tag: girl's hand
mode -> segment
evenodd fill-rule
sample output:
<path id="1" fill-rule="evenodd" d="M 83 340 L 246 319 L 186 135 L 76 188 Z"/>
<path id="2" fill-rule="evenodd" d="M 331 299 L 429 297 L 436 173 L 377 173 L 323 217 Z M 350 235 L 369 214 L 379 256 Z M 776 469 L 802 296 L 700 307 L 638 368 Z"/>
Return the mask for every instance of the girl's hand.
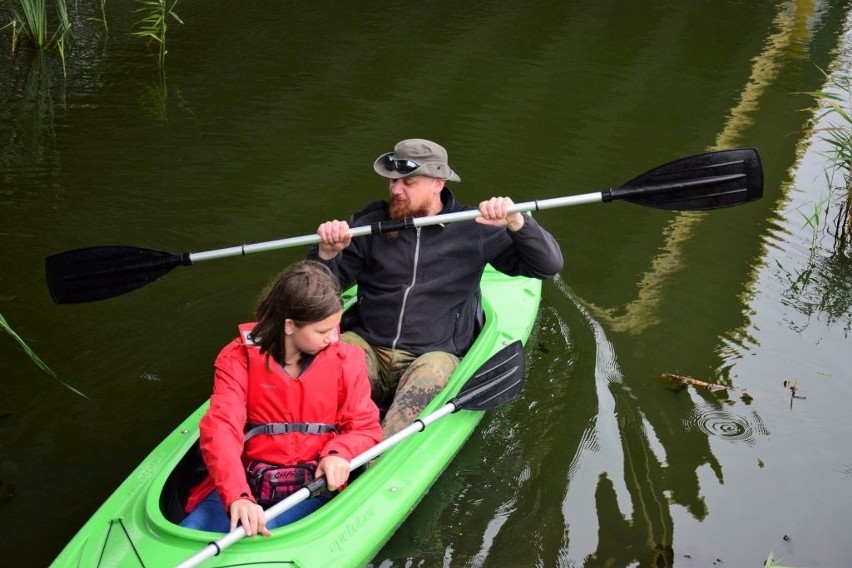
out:
<path id="1" fill-rule="evenodd" d="M 350 469 L 350 465 L 347 460 L 338 456 L 330 455 L 320 459 L 316 472 L 317 477 L 325 475 L 327 487 L 330 491 L 335 491 L 348 480 Z"/>
<path id="2" fill-rule="evenodd" d="M 243 526 L 247 537 L 251 537 L 258 533 L 264 536 L 270 536 L 270 532 L 266 527 L 264 512 L 263 508 L 259 505 L 248 499 L 237 499 L 230 505 L 231 531 L 235 530 L 239 522 Z"/>

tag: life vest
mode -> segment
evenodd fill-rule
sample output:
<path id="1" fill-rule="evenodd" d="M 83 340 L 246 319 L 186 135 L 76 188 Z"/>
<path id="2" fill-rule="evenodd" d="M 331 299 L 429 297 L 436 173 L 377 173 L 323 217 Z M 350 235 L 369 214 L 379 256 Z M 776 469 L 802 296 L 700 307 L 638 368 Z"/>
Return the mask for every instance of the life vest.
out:
<path id="1" fill-rule="evenodd" d="M 256 324 L 248 323 L 239 326 L 241 345 L 247 356 L 247 407 L 246 436 L 241 457 L 244 464 L 254 461 L 285 465 L 315 461 L 329 440 L 337 436 L 335 424 L 345 388 L 339 381 L 344 375 L 342 366 L 346 364 L 339 341 L 318 353 L 307 369 L 297 378 L 290 377 L 277 362 L 261 353 L 259 348 L 249 337 Z M 212 476 L 208 476 L 193 487 L 187 499 L 186 512 L 191 512 L 215 486 Z M 291 423 L 300 426 L 284 426 Z"/>
<path id="2" fill-rule="evenodd" d="M 250 323 L 238 326 L 247 353 L 248 365 L 246 442 L 244 452 L 244 459 L 281 463 L 298 463 L 315 459 L 327 442 L 337 434 L 336 423 L 341 392 L 340 383 L 342 359 L 335 343 L 319 353 L 304 372 L 297 379 L 289 376 L 279 364 L 261 350 L 249 337 L 256 324 Z"/>

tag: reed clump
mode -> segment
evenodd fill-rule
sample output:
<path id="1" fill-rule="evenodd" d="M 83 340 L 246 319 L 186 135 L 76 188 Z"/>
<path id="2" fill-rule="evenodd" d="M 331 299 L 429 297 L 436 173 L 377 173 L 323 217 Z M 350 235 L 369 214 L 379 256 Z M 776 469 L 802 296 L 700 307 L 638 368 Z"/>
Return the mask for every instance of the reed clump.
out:
<path id="1" fill-rule="evenodd" d="M 806 223 L 814 229 L 816 239 L 823 231 L 834 239 L 834 253 L 842 253 L 849 248 L 852 231 L 852 77 L 845 73 L 839 73 L 832 76 L 823 71 L 826 81 L 826 87 L 822 90 L 809 93 L 818 103 L 819 109 L 815 119 L 818 124 L 827 124 L 816 129 L 821 138 L 828 145 L 828 149 L 821 154 L 829 161 L 825 173 L 829 193 L 813 204 L 813 210 L 803 214 Z"/>
<path id="2" fill-rule="evenodd" d="M 13 54 L 23 46 L 39 51 L 57 50 L 62 61 L 63 73 L 65 72 L 66 53 L 73 37 L 73 27 L 82 25 L 90 21 L 98 22 L 108 33 L 109 29 L 106 13 L 106 0 L 99 0 L 99 16 L 80 17 L 80 8 L 75 1 L 72 5 L 75 9 L 73 23 L 65 0 L 10 0 L 11 20 L 0 28 L 4 29 L 11 28 L 12 37 L 11 48 Z M 141 14 L 141 19 L 136 22 L 132 35 L 147 39 L 157 44 L 157 59 L 160 69 L 163 69 L 167 52 L 166 41 L 167 32 L 171 23 L 184 23 L 175 11 L 178 0 L 136 0 L 136 12 Z M 85 29 L 79 33 L 86 33 Z"/>
<path id="3" fill-rule="evenodd" d="M 65 0 L 15 0 L 10 3 L 13 17 L 11 24 L 13 37 L 12 46 L 13 53 L 19 46 L 21 41 L 25 40 L 34 48 L 38 50 L 45 50 L 56 47 L 62 60 L 63 72 L 65 68 L 65 56 L 68 42 L 72 33 L 72 27 Z"/>
<path id="4" fill-rule="evenodd" d="M 184 23 L 175 11 L 178 0 L 169 1 L 165 0 L 138 0 L 140 7 L 136 10 L 144 16 L 137 24 L 137 30 L 132 34 L 147 39 L 156 43 L 158 50 L 157 60 L 161 71 L 165 66 L 165 57 L 168 52 L 166 45 L 166 36 L 170 21 L 182 24 Z"/>

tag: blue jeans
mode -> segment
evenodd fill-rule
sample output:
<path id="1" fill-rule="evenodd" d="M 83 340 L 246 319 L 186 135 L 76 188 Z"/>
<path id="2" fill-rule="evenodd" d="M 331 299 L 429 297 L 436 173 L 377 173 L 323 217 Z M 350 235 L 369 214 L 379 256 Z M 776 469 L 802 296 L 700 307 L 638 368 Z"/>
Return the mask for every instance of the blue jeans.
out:
<path id="1" fill-rule="evenodd" d="M 230 529 L 230 517 L 217 491 L 214 488 L 180 524 L 179 526 L 212 532 L 228 533 Z M 323 493 L 317 496 L 312 497 L 299 503 L 277 516 L 267 523 L 267 528 L 272 529 L 292 523 L 304 517 L 317 510 L 331 499 L 331 494 Z"/>

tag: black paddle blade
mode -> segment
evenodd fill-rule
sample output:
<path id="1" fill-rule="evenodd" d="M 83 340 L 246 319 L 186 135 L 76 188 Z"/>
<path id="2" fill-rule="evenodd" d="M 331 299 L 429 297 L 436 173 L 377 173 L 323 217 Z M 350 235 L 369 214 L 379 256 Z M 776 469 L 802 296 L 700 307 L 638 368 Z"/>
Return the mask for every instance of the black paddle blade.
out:
<path id="1" fill-rule="evenodd" d="M 636 204 L 670 210 L 708 210 L 734 206 L 760 199 L 763 193 L 763 172 L 760 156 L 755 148 L 742 148 L 710 152 L 677 160 L 640 175 L 619 188 L 603 192 L 603 201 L 623 199 Z"/>
<path id="2" fill-rule="evenodd" d="M 187 255 L 178 256 L 167 252 L 126 246 L 102 246 L 69 250 L 49 256 L 45 259 L 45 272 L 49 291 L 54 302 L 58 304 L 91 302 L 120 295 L 143 286 L 157 279 L 177 266 L 191 264 Z"/>
<path id="3" fill-rule="evenodd" d="M 486 410 L 500 406 L 515 398 L 523 388 L 525 376 L 525 367 L 523 346 L 520 341 L 514 341 L 490 357 L 467 382 L 457 396 L 451 401 L 456 407 L 455 411 L 460 409 L 475 410 Z"/>

